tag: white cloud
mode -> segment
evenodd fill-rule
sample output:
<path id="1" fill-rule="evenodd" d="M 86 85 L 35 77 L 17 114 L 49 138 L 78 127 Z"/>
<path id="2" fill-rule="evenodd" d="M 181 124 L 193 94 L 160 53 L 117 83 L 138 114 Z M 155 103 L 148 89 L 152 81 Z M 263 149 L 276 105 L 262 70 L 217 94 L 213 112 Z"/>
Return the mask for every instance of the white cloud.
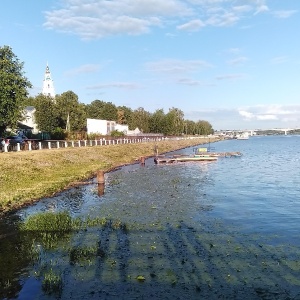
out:
<path id="1" fill-rule="evenodd" d="M 235 58 L 228 61 L 228 64 L 233 65 L 241 65 L 248 60 L 248 58 L 240 56 L 240 57 Z"/>
<path id="2" fill-rule="evenodd" d="M 188 78 L 182 78 L 178 80 L 177 79 L 177 83 L 184 85 L 193 86 L 207 86 L 205 87 L 212 86 L 216 86 L 213 84 L 197 80 L 195 80 Z"/>
<path id="3" fill-rule="evenodd" d="M 196 121 L 199 120 L 206 120 L 211 123 L 215 130 L 226 129 L 234 129 L 239 130 L 283 128 L 299 128 L 300 124 L 300 105 L 272 105 L 266 105 L 250 106 L 242 108 L 214 108 L 202 110 L 201 109 L 187 112 L 185 112 L 185 118 Z"/>
<path id="4" fill-rule="evenodd" d="M 243 5 L 239 6 L 235 6 L 233 7 L 233 11 L 237 12 L 238 13 L 242 13 L 251 11 L 253 8 L 249 5 Z"/>
<path id="5" fill-rule="evenodd" d="M 246 119 L 247 119 L 249 120 L 254 118 L 255 116 L 254 117 L 253 113 L 241 110 L 240 112 L 239 110 L 239 114 Z"/>
<path id="6" fill-rule="evenodd" d="M 199 71 L 203 69 L 205 69 L 210 67 L 212 66 L 208 63 L 204 61 L 200 60 L 187 60 L 189 61 L 181 60 L 177 60 L 168 59 L 164 60 L 151 62 L 146 63 L 145 66 L 147 70 L 154 72 L 162 73 L 175 74 L 180 74 Z"/>
<path id="7" fill-rule="evenodd" d="M 205 25 L 201 20 L 192 20 L 188 22 L 179 26 L 177 26 L 177 29 L 181 30 L 192 31 L 197 31 L 202 28 L 206 26 Z"/>
<path id="8" fill-rule="evenodd" d="M 122 82 L 111 82 L 113 83 L 109 83 L 99 84 L 91 86 L 87 86 L 86 89 L 92 90 L 97 89 L 114 88 L 127 89 L 135 89 L 139 88 L 139 85 L 134 83 Z"/>
<path id="9" fill-rule="evenodd" d="M 99 71 L 100 69 L 100 65 L 96 64 L 85 64 L 87 65 L 83 65 L 77 68 L 72 69 L 66 72 L 65 73 L 66 76 L 75 76 L 81 74 L 91 73 L 95 73 Z"/>
<path id="10" fill-rule="evenodd" d="M 239 110 L 239 114 L 246 120 L 270 121 L 277 120 L 279 123 L 298 122 L 300 123 L 300 105 L 260 105 L 246 108 Z"/>
<path id="11" fill-rule="evenodd" d="M 269 10 L 268 6 L 264 5 L 260 5 L 262 6 L 258 6 L 256 11 L 255 14 L 257 14 L 269 11 Z"/>
<path id="12" fill-rule="evenodd" d="M 296 10 L 279 10 L 281 11 L 276 11 L 272 12 L 272 16 L 273 15 L 277 18 L 284 19 L 288 18 L 297 13 L 299 12 Z"/>
<path id="13" fill-rule="evenodd" d="M 275 115 L 258 115 L 257 118 L 257 120 L 278 120 L 278 117 Z"/>
<path id="14" fill-rule="evenodd" d="M 216 77 L 217 80 L 230 80 L 241 79 L 245 78 L 245 74 L 224 74 L 226 75 L 221 75 Z"/>
<path id="15" fill-rule="evenodd" d="M 204 27 L 209 26 L 221 27 L 234 25 L 242 19 L 247 16 L 251 17 L 252 12 L 259 13 L 264 12 L 269 10 L 264 0 L 166 0 L 116 0 L 112 1 L 102 0 L 64 0 L 62 7 L 45 12 L 45 21 L 44 26 L 48 29 L 56 30 L 65 33 L 78 35 L 83 39 L 97 39 L 113 35 L 139 35 L 151 32 L 151 28 L 171 26 L 172 23 L 178 30 L 197 31 Z"/>

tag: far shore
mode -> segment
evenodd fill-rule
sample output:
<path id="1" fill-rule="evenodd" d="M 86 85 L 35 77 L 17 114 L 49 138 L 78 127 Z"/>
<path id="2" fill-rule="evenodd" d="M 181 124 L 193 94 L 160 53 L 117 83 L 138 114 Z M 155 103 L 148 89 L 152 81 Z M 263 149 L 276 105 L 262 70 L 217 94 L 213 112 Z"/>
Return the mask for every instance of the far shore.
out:
<path id="1" fill-rule="evenodd" d="M 33 203 L 44 197 L 52 196 L 61 191 L 81 183 L 86 180 L 95 176 L 98 171 L 108 172 L 118 167 L 139 161 L 141 157 L 145 157 L 154 156 L 154 149 L 157 144 L 159 154 L 168 152 L 179 149 L 217 141 L 220 139 L 214 138 L 206 138 L 201 137 L 193 139 L 171 140 L 156 142 L 148 142 L 136 144 L 125 144 L 89 147 L 73 148 L 65 148 L 46 150 L 25 151 L 17 152 L 0 153 L 0 214 L 10 212 Z"/>

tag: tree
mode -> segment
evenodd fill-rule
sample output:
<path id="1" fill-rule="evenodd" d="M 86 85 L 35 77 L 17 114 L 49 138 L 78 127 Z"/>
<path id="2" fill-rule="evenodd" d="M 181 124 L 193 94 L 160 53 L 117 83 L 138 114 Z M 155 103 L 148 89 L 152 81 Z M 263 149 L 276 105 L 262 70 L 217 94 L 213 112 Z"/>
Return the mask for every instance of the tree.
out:
<path id="1" fill-rule="evenodd" d="M 68 91 L 56 96 L 55 98 L 57 113 L 59 120 L 59 127 L 65 130 L 67 126 L 67 122 L 69 118 L 69 129 L 72 131 L 80 131 L 85 130 L 86 126 L 86 118 L 85 105 L 80 103 L 79 103 L 77 95 L 72 91 Z"/>
<path id="2" fill-rule="evenodd" d="M 182 135 L 182 134 L 184 131 L 184 114 L 180 109 L 176 108 L 171 108 L 167 114 L 166 117 L 166 134 L 171 135 Z"/>
<path id="3" fill-rule="evenodd" d="M 150 132 L 153 133 L 165 133 L 166 127 L 166 117 L 163 109 L 158 109 L 151 115 L 150 120 Z"/>
<path id="4" fill-rule="evenodd" d="M 127 124 L 130 130 L 134 130 L 136 128 L 133 128 L 132 123 L 132 116 L 133 112 L 131 108 L 124 106 L 119 106 L 118 105 L 117 110 L 120 115 L 120 119 L 118 114 L 118 124 Z M 120 120 L 123 123 L 119 123 Z"/>
<path id="5" fill-rule="evenodd" d="M 97 119 L 108 120 L 113 121 L 117 121 L 118 117 L 118 110 L 116 106 L 110 102 L 106 102 L 99 100 L 95 100 L 88 105 L 86 105 L 86 110 L 87 116 L 88 118 Z"/>
<path id="6" fill-rule="evenodd" d="M 43 95 L 44 94 L 39 94 L 35 99 L 33 103 L 36 110 L 35 113 L 35 121 L 40 131 L 45 131 L 51 133 L 55 131 L 59 125 L 59 119 L 58 114 L 55 103 L 51 97 Z"/>
<path id="7" fill-rule="evenodd" d="M 100 100 L 95 100 L 88 104 L 86 106 L 86 110 L 87 118 L 96 119 L 101 119 L 102 111 L 104 106 L 104 102 Z"/>
<path id="8" fill-rule="evenodd" d="M 200 120 L 196 123 L 196 128 L 197 128 L 196 130 L 199 135 L 208 135 L 213 133 L 214 131 L 211 124 L 208 121 Z"/>
<path id="9" fill-rule="evenodd" d="M 132 118 L 132 125 L 134 128 L 138 128 L 144 133 L 148 133 L 150 132 L 149 125 L 150 117 L 150 113 L 144 110 L 144 108 L 140 107 L 139 108 L 133 111 Z"/>
<path id="10" fill-rule="evenodd" d="M 3 134 L 7 127 L 15 128 L 18 121 L 22 120 L 22 112 L 24 109 L 26 104 L 25 103 L 28 93 L 27 89 L 32 87 L 31 83 L 24 75 L 23 69 L 24 63 L 19 61 L 17 57 L 9 46 L 0 47 L 0 135 Z"/>

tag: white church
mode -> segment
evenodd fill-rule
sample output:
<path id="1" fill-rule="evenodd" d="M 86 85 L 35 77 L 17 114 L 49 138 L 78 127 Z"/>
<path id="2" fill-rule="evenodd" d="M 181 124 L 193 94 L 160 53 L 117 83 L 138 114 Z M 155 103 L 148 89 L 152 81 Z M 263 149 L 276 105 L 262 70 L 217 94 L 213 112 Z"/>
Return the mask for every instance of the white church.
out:
<path id="1" fill-rule="evenodd" d="M 54 99 L 55 99 L 55 95 L 54 82 L 51 76 L 51 73 L 47 62 L 46 70 L 45 71 L 43 83 L 42 92 L 43 95 L 48 96 Z M 20 121 L 21 125 L 25 125 L 24 128 L 28 127 L 28 129 L 31 128 L 32 133 L 36 134 L 38 131 L 37 125 L 35 122 L 35 116 L 34 118 L 35 108 L 32 106 L 27 106 L 24 111 L 24 115 L 25 119 L 21 122 Z"/>
<path id="2" fill-rule="evenodd" d="M 50 70 L 48 64 L 48 62 L 46 68 L 46 69 L 43 82 L 42 94 L 50 97 L 55 98 L 55 96 L 54 81 L 52 79 Z"/>

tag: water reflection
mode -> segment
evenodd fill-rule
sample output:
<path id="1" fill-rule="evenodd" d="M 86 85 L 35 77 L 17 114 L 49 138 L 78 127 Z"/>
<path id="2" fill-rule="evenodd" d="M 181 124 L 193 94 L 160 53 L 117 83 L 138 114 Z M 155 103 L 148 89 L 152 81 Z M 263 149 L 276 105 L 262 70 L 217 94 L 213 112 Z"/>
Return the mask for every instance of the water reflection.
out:
<path id="1" fill-rule="evenodd" d="M 105 188 L 105 184 L 103 183 L 101 184 L 100 182 L 98 185 L 98 196 L 100 197 L 104 195 Z"/>
<path id="2" fill-rule="evenodd" d="M 10 299 L 16 297 L 16 296 L 22 288 L 22 283 L 21 278 L 25 278 L 29 275 L 28 268 L 32 261 L 31 251 L 32 241 L 18 231 L 18 227 L 19 217 L 14 215 L 12 219 L 0 219 L 0 245 L 1 243 L 0 252 L 0 297 Z"/>

